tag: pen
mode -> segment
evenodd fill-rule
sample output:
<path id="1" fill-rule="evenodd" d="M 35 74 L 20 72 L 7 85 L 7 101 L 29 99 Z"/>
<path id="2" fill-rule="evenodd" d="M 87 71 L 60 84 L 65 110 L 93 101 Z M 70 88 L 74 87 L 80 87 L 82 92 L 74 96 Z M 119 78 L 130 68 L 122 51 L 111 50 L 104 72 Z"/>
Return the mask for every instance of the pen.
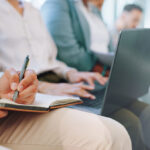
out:
<path id="1" fill-rule="evenodd" d="M 24 75 L 28 65 L 29 61 L 29 56 L 26 56 L 24 63 L 22 67 L 21 72 L 19 78 L 19 83 L 24 77 Z M 13 96 L 13 101 L 17 101 L 16 100 L 18 97 L 19 92 L 20 91 L 16 90 Z"/>

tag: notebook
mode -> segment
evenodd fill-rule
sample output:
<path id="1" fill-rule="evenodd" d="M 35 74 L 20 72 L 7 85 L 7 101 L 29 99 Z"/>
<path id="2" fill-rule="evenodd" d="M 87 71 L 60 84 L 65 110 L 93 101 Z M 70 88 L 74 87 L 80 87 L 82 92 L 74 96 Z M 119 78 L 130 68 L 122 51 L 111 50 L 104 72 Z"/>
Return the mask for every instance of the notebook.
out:
<path id="1" fill-rule="evenodd" d="M 82 101 L 81 99 L 77 97 L 67 96 L 55 96 L 43 94 L 37 93 L 36 96 L 34 103 L 30 105 L 20 104 L 19 104 L 7 99 L 0 99 L 0 109 L 5 110 L 19 111 L 28 112 L 48 112 L 54 109 L 60 108 L 73 105 L 80 104 L 82 103 Z"/>

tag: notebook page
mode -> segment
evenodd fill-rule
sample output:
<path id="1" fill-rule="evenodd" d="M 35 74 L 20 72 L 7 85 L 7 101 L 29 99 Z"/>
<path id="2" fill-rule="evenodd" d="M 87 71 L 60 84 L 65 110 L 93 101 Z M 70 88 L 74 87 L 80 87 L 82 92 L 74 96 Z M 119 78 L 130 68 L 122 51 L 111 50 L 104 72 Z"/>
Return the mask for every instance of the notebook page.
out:
<path id="1" fill-rule="evenodd" d="M 20 106 L 31 106 L 40 107 L 49 108 L 49 103 L 48 102 L 44 103 L 43 101 L 38 98 L 38 100 L 34 102 L 34 103 L 29 105 L 23 104 L 19 104 L 11 100 L 5 99 L 0 99 L 0 104 L 8 104 Z"/>
<path id="2" fill-rule="evenodd" d="M 52 105 L 65 104 L 71 102 L 76 102 L 77 100 L 80 101 L 80 98 L 71 96 L 57 96 L 42 94 L 38 93 L 36 96 L 36 99 L 34 103 L 33 104 L 33 105 L 48 106 Z"/>
<path id="3" fill-rule="evenodd" d="M 34 103 L 29 105 L 21 104 L 16 103 L 10 100 L 5 99 L 1 99 L 0 102 L 0 103 L 11 104 L 16 105 L 31 106 L 49 108 L 50 105 L 54 105 L 67 103 L 72 102 L 79 100 L 81 100 L 77 97 L 61 96 L 55 96 L 43 94 L 37 93 L 36 96 Z"/>

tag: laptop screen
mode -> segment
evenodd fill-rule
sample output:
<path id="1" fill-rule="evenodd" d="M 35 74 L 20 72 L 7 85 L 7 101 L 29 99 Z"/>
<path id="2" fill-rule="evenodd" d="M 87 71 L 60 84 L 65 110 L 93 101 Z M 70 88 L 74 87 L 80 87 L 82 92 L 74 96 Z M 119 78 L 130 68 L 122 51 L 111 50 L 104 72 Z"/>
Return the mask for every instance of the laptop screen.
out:
<path id="1" fill-rule="evenodd" d="M 105 95 L 101 114 L 107 116 L 121 108 L 125 107 L 131 103 L 136 100 L 140 100 L 141 97 L 145 96 L 149 92 L 150 84 L 150 29 L 136 29 L 132 30 L 126 30 L 121 33 L 115 58 L 112 67 L 110 75 L 109 81 Z"/>

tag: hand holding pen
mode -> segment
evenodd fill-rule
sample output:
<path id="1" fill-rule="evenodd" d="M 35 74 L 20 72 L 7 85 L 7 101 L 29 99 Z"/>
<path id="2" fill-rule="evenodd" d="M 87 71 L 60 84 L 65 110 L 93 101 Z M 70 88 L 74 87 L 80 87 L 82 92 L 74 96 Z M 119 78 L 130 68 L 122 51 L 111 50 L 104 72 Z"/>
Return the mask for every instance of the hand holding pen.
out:
<path id="1" fill-rule="evenodd" d="M 18 90 L 19 92 L 19 94 L 16 100 L 17 103 L 26 104 L 32 104 L 34 100 L 37 91 L 38 83 L 38 82 L 36 74 L 34 71 L 30 70 L 25 71 L 24 76 L 24 77 L 19 83 L 19 76 L 17 71 L 13 69 L 8 69 L 10 70 L 6 70 L 4 74 L 0 79 L 0 97 L 12 100 L 13 99 L 14 91 Z"/>
<path id="2" fill-rule="evenodd" d="M 35 97 L 35 93 L 37 92 L 38 83 L 36 74 L 33 71 L 29 70 L 31 71 L 26 71 L 27 67 L 29 63 L 29 57 L 28 55 L 25 59 L 24 63 L 21 70 L 19 77 L 19 84 L 20 84 L 16 90 L 13 96 L 13 101 L 16 101 L 18 97 L 18 96 L 22 97 L 21 102 L 23 104 L 31 104 L 33 101 Z M 26 100 L 23 99 L 24 96 Z"/>
<path id="3" fill-rule="evenodd" d="M 22 67 L 22 69 L 19 76 L 19 81 L 20 83 L 23 78 L 26 70 L 29 63 L 29 57 L 28 55 L 25 59 L 24 63 Z M 16 100 L 18 97 L 19 92 L 20 91 L 16 90 L 13 97 L 13 101 L 17 101 Z"/>

